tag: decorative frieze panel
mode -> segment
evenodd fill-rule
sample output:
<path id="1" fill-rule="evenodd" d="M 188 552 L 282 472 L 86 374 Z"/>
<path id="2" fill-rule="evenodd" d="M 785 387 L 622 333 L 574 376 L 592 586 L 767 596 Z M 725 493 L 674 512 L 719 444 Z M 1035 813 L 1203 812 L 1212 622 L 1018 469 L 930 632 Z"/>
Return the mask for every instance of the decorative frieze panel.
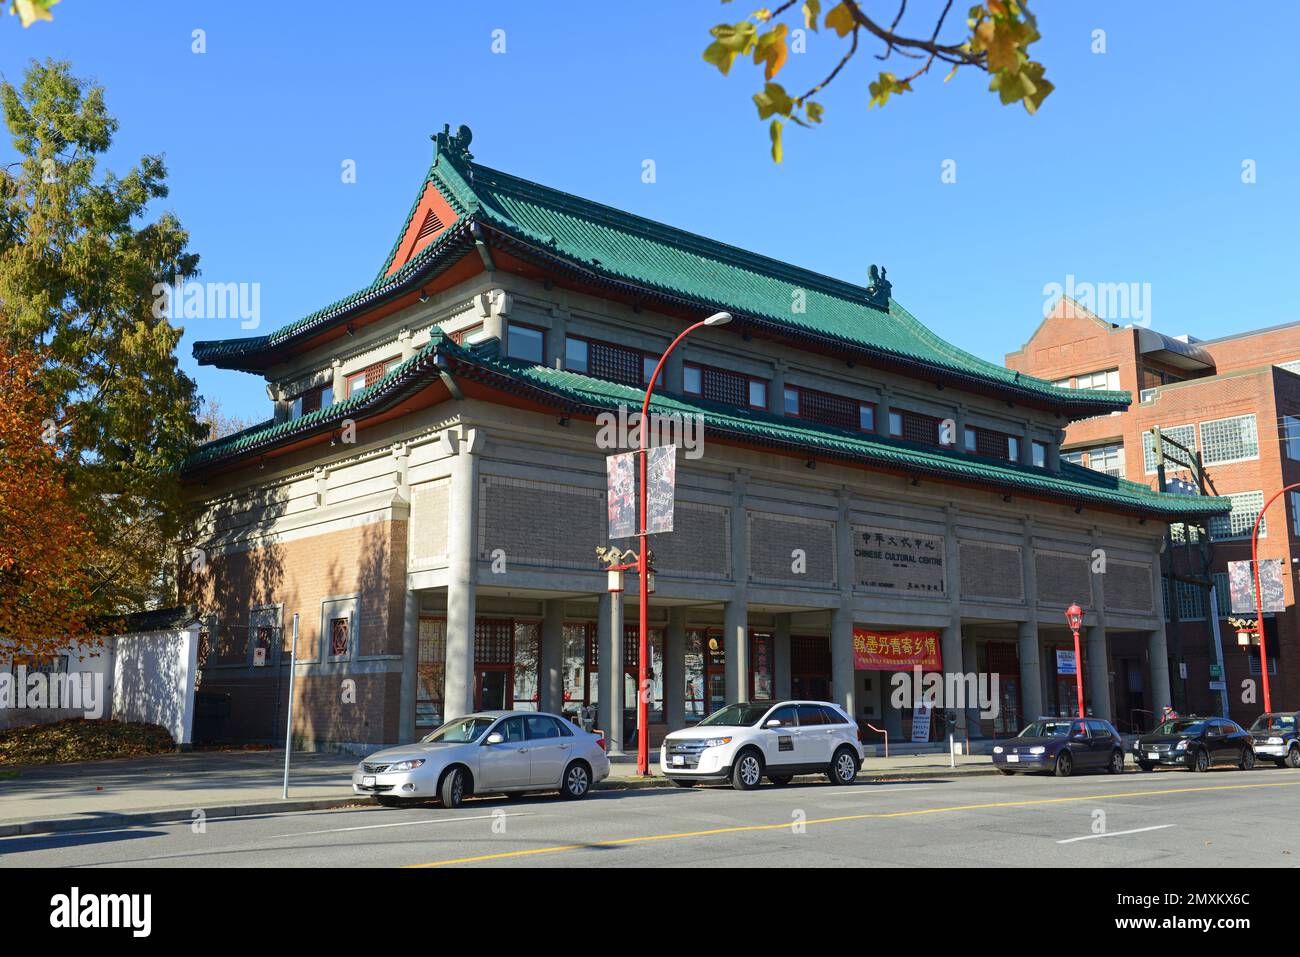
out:
<path id="1" fill-rule="evenodd" d="M 410 536 L 410 551 L 409 560 L 412 565 L 434 565 L 445 564 L 447 557 L 447 512 L 449 501 L 450 480 L 445 478 L 411 487 Z"/>
<path id="2" fill-rule="evenodd" d="M 959 547 L 960 585 L 962 598 L 986 598 L 1024 602 L 1024 583 L 1021 547 L 1015 545 L 961 541 Z"/>
<path id="3" fill-rule="evenodd" d="M 1103 581 L 1106 609 L 1154 613 L 1154 592 L 1151 565 L 1143 563 L 1111 560 L 1107 564 Z"/>
<path id="4" fill-rule="evenodd" d="M 480 476 L 478 558 L 490 562 L 499 549 L 508 564 L 523 564 L 600 571 L 594 549 L 607 542 L 605 491 L 555 483 L 490 475 Z"/>
<path id="5" fill-rule="evenodd" d="M 650 536 L 650 547 L 655 557 L 654 568 L 661 574 L 685 577 L 726 580 L 731 578 L 731 551 L 730 508 L 683 501 L 678 501 L 675 506 L 674 532 Z"/>
<path id="6" fill-rule="evenodd" d="M 1085 608 L 1092 604 L 1090 556 L 1059 552 L 1036 550 L 1034 554 L 1038 595 L 1038 601 L 1053 604 L 1068 605 L 1072 602 L 1077 602 Z"/>
<path id="7" fill-rule="evenodd" d="M 750 582 L 783 585 L 802 585 L 826 588 L 836 584 L 836 526 L 834 522 L 766 512 L 748 511 L 747 516 L 749 552 L 749 578 Z"/>

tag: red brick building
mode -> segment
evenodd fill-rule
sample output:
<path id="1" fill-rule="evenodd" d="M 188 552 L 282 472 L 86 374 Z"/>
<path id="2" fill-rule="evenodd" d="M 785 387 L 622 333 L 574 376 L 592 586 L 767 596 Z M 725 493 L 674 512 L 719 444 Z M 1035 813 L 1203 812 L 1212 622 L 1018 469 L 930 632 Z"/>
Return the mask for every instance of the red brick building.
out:
<path id="1" fill-rule="evenodd" d="M 1231 497 L 1233 513 L 1208 522 L 1210 564 L 1231 716 L 1246 723 L 1263 709 L 1258 649 L 1241 650 L 1228 618 L 1227 563 L 1251 558 L 1251 528 L 1266 500 L 1286 485 L 1300 481 L 1300 322 L 1209 340 L 1169 336 L 1148 328 L 1104 321 L 1068 298 L 1063 298 L 1020 350 L 1006 356 L 1007 367 L 1071 387 L 1130 390 L 1138 400 L 1129 409 L 1070 423 L 1062 444 L 1062 459 L 1153 486 L 1158 482 L 1152 429 L 1200 453 L 1210 494 Z M 1273 708 L 1294 708 L 1300 692 L 1300 616 L 1295 608 L 1296 571 L 1300 556 L 1300 495 L 1292 491 L 1272 504 L 1260 529 L 1260 557 L 1283 560 L 1287 611 L 1265 619 Z M 1214 631 L 1204 590 L 1187 581 L 1166 582 L 1165 591 L 1174 697 L 1196 712 L 1218 711 L 1219 692 L 1211 689 Z M 1175 575 L 1199 575 L 1199 533 L 1183 534 L 1176 526 L 1172 553 Z M 1128 701 L 1122 659 L 1116 654 L 1111 677 L 1119 720 L 1140 704 Z M 1192 479 L 1190 472 L 1167 462 L 1167 480 Z M 1187 670 L 1181 690 L 1177 663 L 1180 653 Z M 1247 682 L 1254 682 L 1258 695 L 1251 703 Z"/>

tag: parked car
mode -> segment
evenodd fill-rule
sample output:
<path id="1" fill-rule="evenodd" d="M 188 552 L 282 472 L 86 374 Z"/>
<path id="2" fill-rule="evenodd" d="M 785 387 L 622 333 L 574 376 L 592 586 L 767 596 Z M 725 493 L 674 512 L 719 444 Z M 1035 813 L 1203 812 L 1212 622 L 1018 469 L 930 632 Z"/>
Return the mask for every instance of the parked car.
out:
<path id="1" fill-rule="evenodd" d="M 354 794 L 374 796 L 384 806 L 396 806 L 438 798 L 445 808 L 456 808 L 470 795 L 501 793 L 513 797 L 529 792 L 556 791 L 570 800 L 584 797 L 594 783 L 607 778 L 610 770 L 603 740 L 557 715 L 537 712 L 485 711 L 447 722 L 417 742 L 376 752 L 359 763 L 352 777 Z"/>
<path id="2" fill-rule="evenodd" d="M 1219 717 L 1188 716 L 1170 719 L 1161 724 L 1152 733 L 1138 737 L 1133 746 L 1134 757 L 1142 771 L 1149 771 L 1158 766 L 1184 767 L 1196 771 L 1204 772 L 1216 765 L 1232 764 L 1244 770 L 1254 768 L 1255 752 L 1250 734 L 1234 721 Z"/>
<path id="3" fill-rule="evenodd" d="M 728 704 L 693 727 L 666 735 L 661 748 L 661 773 L 679 787 L 690 787 L 702 781 L 729 781 L 737 791 L 756 788 L 765 775 L 773 784 L 787 785 L 796 774 L 823 773 L 833 784 L 848 785 L 855 780 L 865 754 L 857 724 L 836 705 L 818 701 L 783 701 Z"/>
<path id="4" fill-rule="evenodd" d="M 1281 767 L 1300 768 L 1300 712 L 1272 712 L 1260 715 L 1249 729 L 1256 755 L 1271 758 Z"/>
<path id="5" fill-rule="evenodd" d="M 1025 727 L 1016 738 L 994 746 L 992 757 L 994 765 L 1002 774 L 1028 773 L 1051 773 L 1061 777 L 1069 776 L 1077 770 L 1103 770 L 1109 773 L 1121 773 L 1125 770 L 1122 737 L 1108 721 L 1094 718 L 1063 718 L 1043 717 Z"/>

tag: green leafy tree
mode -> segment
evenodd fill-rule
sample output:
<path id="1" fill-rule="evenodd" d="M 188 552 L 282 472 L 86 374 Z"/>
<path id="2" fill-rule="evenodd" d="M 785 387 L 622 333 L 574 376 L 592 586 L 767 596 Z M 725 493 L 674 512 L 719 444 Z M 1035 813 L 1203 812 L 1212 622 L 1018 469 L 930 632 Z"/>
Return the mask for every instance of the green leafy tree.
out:
<path id="1" fill-rule="evenodd" d="M 848 0 L 823 6 L 822 0 L 788 0 L 771 10 L 764 7 L 738 23 L 720 23 L 710 30 L 713 39 L 702 55 L 726 76 L 738 57 L 749 56 L 763 74 L 764 87 L 752 97 L 761 120 L 768 120 L 773 161 L 782 162 L 784 122 L 789 121 L 807 128 L 822 123 L 824 108 L 817 98 L 859 53 L 863 37 L 884 47 L 875 57 L 884 62 L 894 57 L 911 62 L 901 74 L 882 70 L 868 85 L 869 107 L 884 106 L 892 96 L 913 92 L 913 85 L 937 63 L 949 66 L 945 83 L 962 67 L 987 73 L 990 87 L 1004 105 L 1019 102 L 1033 115 L 1053 89 L 1041 63 L 1030 58 L 1028 47 L 1040 38 L 1034 17 L 1026 0 L 992 0 L 970 7 L 963 27 L 958 32 L 949 18 L 953 1 L 945 0 L 923 32 L 914 35 L 901 27 L 908 8 L 907 0 L 901 0 L 892 22 L 878 22 L 865 12 L 861 0 Z M 829 71 L 800 95 L 791 95 L 775 78 L 789 60 L 793 35 L 790 24 L 805 31 L 833 33 L 845 45 Z"/>
<path id="2" fill-rule="evenodd" d="M 102 89 L 73 77 L 66 62 L 31 63 L 20 88 L 0 83 L 0 102 L 17 160 L 0 170 L 0 335 L 10 351 L 33 350 L 43 358 L 37 374 L 40 390 L 50 400 L 52 437 L 73 504 L 89 517 L 95 547 L 86 558 L 100 612 L 110 614 L 144 605 L 160 597 L 160 575 L 177 532 L 179 496 L 176 468 L 207 430 L 196 421 L 198 406 L 194 381 L 179 370 L 175 352 L 182 331 L 156 315 L 154 286 L 196 273 L 198 257 L 187 251 L 188 236 L 174 215 L 165 212 L 150 220 L 150 205 L 167 195 L 162 157 L 145 156 L 122 176 L 97 170 L 97 158 L 109 148 L 118 124 L 106 110 Z"/>
<path id="3" fill-rule="evenodd" d="M 39 20 L 53 20 L 53 15 L 49 10 L 61 0 L 11 0 L 9 7 L 9 14 L 19 16 L 23 27 L 28 27 Z"/>

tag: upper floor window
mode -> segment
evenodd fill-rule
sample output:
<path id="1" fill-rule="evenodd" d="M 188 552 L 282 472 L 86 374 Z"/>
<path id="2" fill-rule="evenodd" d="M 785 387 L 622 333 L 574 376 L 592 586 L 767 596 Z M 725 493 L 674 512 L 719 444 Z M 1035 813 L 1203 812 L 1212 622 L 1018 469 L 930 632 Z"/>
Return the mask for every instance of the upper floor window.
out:
<path id="1" fill-rule="evenodd" d="M 762 379 L 733 371 L 686 362 L 683 367 L 684 391 L 689 394 L 735 406 L 748 406 L 756 408 L 766 408 L 766 382 Z"/>
<path id="2" fill-rule="evenodd" d="M 1227 515 L 1217 515 L 1210 517 L 1207 527 L 1212 541 L 1250 538 L 1255 522 L 1259 516 L 1264 504 L 1262 490 L 1252 492 L 1233 493 L 1226 496 L 1231 501 L 1231 512 Z M 1267 537 L 1266 519 L 1260 521 L 1259 538 Z"/>
<path id="3" fill-rule="evenodd" d="M 1086 450 L 1078 450 L 1060 454 L 1062 459 L 1098 471 L 1118 477 L 1123 477 L 1125 469 L 1124 445 L 1119 444 L 1094 447 Z"/>
<path id="4" fill-rule="evenodd" d="M 1020 449 L 1018 437 L 998 431 L 981 427 L 967 427 L 964 432 L 963 443 L 966 451 L 983 456 L 1009 461 L 1019 461 Z"/>
<path id="5" fill-rule="evenodd" d="M 319 410 L 332 404 L 333 400 L 333 391 L 332 386 L 324 385 L 309 389 L 294 397 L 291 408 L 290 417 L 296 419 Z"/>
<path id="6" fill-rule="evenodd" d="M 1110 369 L 1077 376 L 1077 388 L 1093 390 L 1120 390 L 1118 369 Z"/>
<path id="7" fill-rule="evenodd" d="M 1283 432 L 1282 436 L 1286 457 L 1293 460 L 1300 460 L 1300 417 L 1286 414 L 1283 418 Z"/>
<path id="8" fill-rule="evenodd" d="M 483 324 L 480 323 L 463 329 L 452 332 L 449 336 L 453 343 L 459 346 L 465 345 L 467 341 L 472 341 L 475 336 L 483 330 Z"/>
<path id="9" fill-rule="evenodd" d="M 507 325 L 507 353 L 508 357 L 538 364 L 544 363 L 545 347 L 545 330 L 510 321 Z"/>
<path id="10" fill-rule="evenodd" d="M 400 363 L 400 357 L 395 357 L 375 363 L 358 372 L 352 374 L 347 377 L 347 390 L 349 398 L 360 391 L 373 385 L 379 381 L 390 371 Z"/>
<path id="11" fill-rule="evenodd" d="M 1067 389 L 1072 387 L 1072 381 L 1069 377 L 1052 382 L 1052 385 L 1057 388 Z"/>
<path id="12" fill-rule="evenodd" d="M 1032 464 L 1036 467 L 1043 468 L 1047 467 L 1047 448 L 1046 444 L 1038 441 L 1033 441 L 1031 444 Z"/>
<path id="13" fill-rule="evenodd" d="M 1190 450 L 1194 453 L 1196 449 L 1196 430 L 1193 423 L 1170 427 L 1161 427 L 1162 436 Z M 1143 435 L 1144 470 L 1147 475 L 1156 472 L 1157 464 L 1153 432 L 1147 430 Z M 1166 459 L 1165 464 L 1169 471 L 1188 468 L 1184 463 L 1188 456 L 1179 448 L 1162 444 Z"/>
<path id="14" fill-rule="evenodd" d="M 636 349 L 603 341 L 567 335 L 565 365 L 568 370 L 635 387 L 643 386 L 652 374 L 656 363 L 648 354 Z"/>
<path id="15" fill-rule="evenodd" d="M 1021 457 L 1020 448 L 1020 439 L 1016 436 L 1007 436 L 1007 456 L 1009 461 L 1014 462 L 1019 462 Z"/>
<path id="16" fill-rule="evenodd" d="M 1258 458 L 1259 452 L 1256 417 L 1252 414 L 1204 422 L 1200 423 L 1200 433 L 1203 462 L 1207 465 Z"/>
<path id="17" fill-rule="evenodd" d="M 891 434 L 908 441 L 934 446 L 940 444 L 940 419 L 935 417 L 907 410 L 891 411 Z"/>
<path id="18" fill-rule="evenodd" d="M 868 431 L 874 428 L 874 406 L 870 403 L 801 387 L 787 387 L 785 391 L 784 404 L 786 414 L 835 427 Z"/>

